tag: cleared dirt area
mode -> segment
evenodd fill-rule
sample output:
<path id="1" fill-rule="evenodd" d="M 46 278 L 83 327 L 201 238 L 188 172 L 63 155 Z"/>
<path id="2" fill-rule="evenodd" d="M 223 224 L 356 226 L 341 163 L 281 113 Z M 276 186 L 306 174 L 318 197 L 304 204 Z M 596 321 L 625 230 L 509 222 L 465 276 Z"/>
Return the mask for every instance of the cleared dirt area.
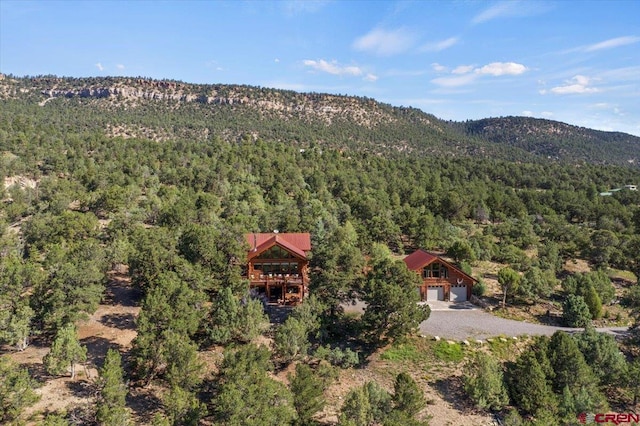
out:
<path id="1" fill-rule="evenodd" d="M 95 380 L 98 375 L 98 369 L 103 363 L 108 348 L 118 349 L 124 355 L 130 349 L 132 340 L 136 337 L 135 321 L 140 309 L 137 305 L 139 296 L 131 286 L 125 269 L 120 272 L 110 271 L 105 299 L 92 316 L 78 324 L 78 333 L 81 343 L 88 348 L 87 364 L 78 368 L 78 377 L 73 381 L 68 377 L 56 377 L 48 375 L 44 370 L 43 358 L 49 351 L 48 347 L 40 345 L 37 341 L 22 352 L 12 352 L 8 355 L 18 363 L 27 367 L 32 374 L 42 385 L 36 391 L 40 398 L 38 402 L 26 410 L 25 418 L 30 418 L 29 424 L 39 424 L 43 416 L 49 413 L 62 410 L 70 410 L 95 402 Z"/>

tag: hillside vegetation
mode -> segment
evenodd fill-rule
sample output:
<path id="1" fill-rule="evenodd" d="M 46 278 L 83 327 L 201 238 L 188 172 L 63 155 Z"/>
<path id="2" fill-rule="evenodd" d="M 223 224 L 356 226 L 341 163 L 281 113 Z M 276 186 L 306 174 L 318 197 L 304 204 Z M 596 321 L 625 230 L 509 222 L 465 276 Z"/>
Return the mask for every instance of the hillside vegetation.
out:
<path id="1" fill-rule="evenodd" d="M 448 123 L 414 109 L 389 107 L 369 99 L 290 92 L 242 86 L 213 86 L 128 78 L 70 79 L 53 77 L 21 78 L 6 76 L 0 82 L 0 170 L 5 184 L 0 195 L 0 423 L 66 424 L 383 425 L 427 424 L 438 412 L 458 424 L 479 424 L 493 414 L 513 424 L 574 424 L 578 413 L 636 410 L 640 389 L 636 382 L 640 353 L 640 191 L 623 190 L 601 197 L 602 191 L 640 183 L 640 170 L 630 161 L 638 152 L 638 137 L 586 130 L 548 121 L 508 118 L 479 123 Z M 442 252 L 481 281 L 475 293 L 490 305 L 504 304 L 498 313 L 549 311 L 528 319 L 589 327 L 584 333 L 510 342 L 497 340 L 488 345 L 439 342 L 411 337 L 430 310 L 417 307 L 416 277 L 399 258 L 417 247 Z M 311 298 L 291 311 L 263 304 L 249 295 L 242 274 L 247 251 L 243 233 L 276 231 L 312 233 Z M 589 328 L 593 325 L 633 325 L 628 339 L 618 342 Z M 345 313 L 341 306 L 359 299 L 369 302 L 362 316 Z M 611 143 L 606 159 L 599 147 Z"/>
<path id="2" fill-rule="evenodd" d="M 511 160 L 582 162 L 638 166 L 640 151 L 640 138 L 622 133 L 596 131 L 552 121 L 518 117 L 497 118 L 459 123 L 444 121 L 414 108 L 394 107 L 367 98 L 305 93 L 247 86 L 227 85 L 196 85 L 173 81 L 157 81 L 139 78 L 97 78 L 75 79 L 46 76 L 34 78 L 14 78 L 10 76 L 0 81 L 0 99 L 11 101 L 44 120 L 51 110 L 63 108 L 66 119 L 109 135 L 138 136 L 156 139 L 171 137 L 205 138 L 214 134 L 229 141 L 247 137 L 301 144 L 319 143 L 336 148 L 351 148 L 377 153 L 393 151 L 410 152 L 417 155 L 471 156 Z M 41 106 L 46 112 L 38 111 L 35 105 Z"/>

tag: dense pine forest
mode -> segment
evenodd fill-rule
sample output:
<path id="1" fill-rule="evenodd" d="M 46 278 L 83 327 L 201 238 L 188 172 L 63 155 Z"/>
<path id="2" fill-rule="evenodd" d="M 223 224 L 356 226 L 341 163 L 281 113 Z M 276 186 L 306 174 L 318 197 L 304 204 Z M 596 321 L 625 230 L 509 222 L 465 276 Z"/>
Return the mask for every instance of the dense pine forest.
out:
<path id="1" fill-rule="evenodd" d="M 631 412 L 638 409 L 640 362 L 640 192 L 624 185 L 640 185 L 640 137 L 579 128 L 546 120 L 512 117 L 455 123 L 444 121 L 415 109 L 390 107 L 371 99 L 292 92 L 244 86 L 202 85 L 128 78 L 76 79 L 45 76 L 30 78 L 4 76 L 0 82 L 0 169 L 3 179 L 0 219 L 0 424 L 60 424 L 387 425 L 442 424 L 428 414 L 433 402 L 424 389 L 442 389 L 452 371 L 466 370 L 460 397 L 475 416 L 495 415 L 506 424 L 574 424 L 579 413 Z M 514 317 L 542 306 L 559 324 L 585 328 L 583 332 L 473 346 L 414 337 L 417 325 L 429 317 L 429 308 L 417 306 L 416 277 L 400 259 L 419 247 L 443 254 L 480 280 L 473 293 L 487 305 L 506 300 L 506 306 L 496 306 L 496 315 Z M 245 232 L 311 232 L 312 246 L 310 299 L 281 315 L 250 296 L 242 273 L 247 251 Z M 126 290 L 131 311 L 126 318 L 132 337 L 126 345 L 95 342 L 95 336 L 82 336 L 82 326 L 99 308 Z M 78 401 L 53 409 L 38 405 L 49 385 L 59 379 L 91 388 Z M 630 325 L 623 340 L 595 332 L 593 325 Z M 361 316 L 344 311 L 343 307 L 358 299 L 368 304 Z M 366 371 L 369 379 L 351 383 L 347 377 Z"/>

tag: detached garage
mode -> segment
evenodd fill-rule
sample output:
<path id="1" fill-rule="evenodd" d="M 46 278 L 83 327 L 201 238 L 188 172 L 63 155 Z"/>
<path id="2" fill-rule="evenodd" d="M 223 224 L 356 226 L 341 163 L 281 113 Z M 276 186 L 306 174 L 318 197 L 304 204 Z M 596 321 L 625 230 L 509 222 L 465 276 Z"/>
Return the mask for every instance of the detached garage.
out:
<path id="1" fill-rule="evenodd" d="M 404 261 L 408 268 L 421 276 L 422 281 L 419 287 L 419 293 L 423 301 L 442 301 L 447 300 L 453 302 L 461 302 L 469 300 L 473 286 L 478 280 L 465 273 L 453 264 L 443 259 L 437 255 L 423 250 L 418 250 L 405 257 Z"/>

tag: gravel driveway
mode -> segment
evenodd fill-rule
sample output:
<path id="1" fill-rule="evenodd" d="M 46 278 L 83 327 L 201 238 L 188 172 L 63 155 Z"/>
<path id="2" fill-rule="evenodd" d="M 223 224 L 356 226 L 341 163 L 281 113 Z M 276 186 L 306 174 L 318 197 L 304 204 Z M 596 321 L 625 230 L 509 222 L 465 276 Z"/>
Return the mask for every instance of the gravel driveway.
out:
<path id="1" fill-rule="evenodd" d="M 558 330 L 569 331 L 581 331 L 581 328 L 556 327 L 505 319 L 492 315 L 469 303 L 452 304 L 445 302 L 429 303 L 432 309 L 429 319 L 420 325 L 420 333 L 424 335 L 437 336 L 445 339 L 460 340 L 473 340 L 499 336 L 541 335 L 551 335 Z M 617 335 L 621 335 L 627 333 L 628 327 L 612 327 L 597 330 Z"/>

